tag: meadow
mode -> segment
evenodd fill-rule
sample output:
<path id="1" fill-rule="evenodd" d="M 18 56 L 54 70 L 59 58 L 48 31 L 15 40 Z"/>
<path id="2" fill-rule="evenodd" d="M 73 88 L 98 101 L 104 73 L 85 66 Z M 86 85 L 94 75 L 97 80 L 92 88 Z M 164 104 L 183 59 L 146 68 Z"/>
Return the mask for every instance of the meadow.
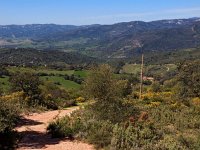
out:
<path id="1" fill-rule="evenodd" d="M 66 89 L 72 89 L 76 90 L 80 88 L 81 86 L 81 85 L 73 81 L 64 79 L 64 76 L 68 75 L 70 76 L 74 75 L 73 76 L 83 79 L 85 78 L 89 75 L 89 71 L 87 70 L 66 70 L 60 71 L 55 69 L 39 68 L 41 67 L 36 68 L 22 67 L 8 67 L 8 71 L 11 73 L 15 73 L 18 72 L 22 73 L 27 72 L 31 72 L 37 74 L 39 74 L 40 78 L 43 82 L 51 81 L 51 82 L 56 84 L 60 87 Z M 0 84 L 2 84 L 2 87 L 5 92 L 8 91 L 11 87 L 10 88 L 9 77 L 7 76 L 2 76 L 4 77 L 0 77 Z M 41 74 L 46 74 L 41 76 L 40 76 Z"/>

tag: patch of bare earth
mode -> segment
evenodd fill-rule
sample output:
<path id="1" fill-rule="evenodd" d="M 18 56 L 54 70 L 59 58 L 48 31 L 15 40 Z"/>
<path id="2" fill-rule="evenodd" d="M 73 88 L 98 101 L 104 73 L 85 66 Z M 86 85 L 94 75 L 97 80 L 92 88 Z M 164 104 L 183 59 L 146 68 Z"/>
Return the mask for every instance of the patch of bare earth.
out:
<path id="1" fill-rule="evenodd" d="M 71 141 L 67 139 L 52 139 L 51 136 L 46 133 L 46 128 L 49 122 L 54 120 L 55 118 L 60 117 L 67 115 L 70 115 L 71 112 L 79 108 L 77 107 L 73 108 L 70 108 L 66 110 L 51 111 L 40 113 L 34 113 L 30 115 L 24 116 L 22 122 L 16 129 L 18 132 L 22 134 L 22 139 L 20 140 L 18 150 L 28 150 L 32 149 L 37 150 L 44 150 L 42 149 L 49 150 L 94 150 L 94 147 L 91 145 L 77 141 Z"/>

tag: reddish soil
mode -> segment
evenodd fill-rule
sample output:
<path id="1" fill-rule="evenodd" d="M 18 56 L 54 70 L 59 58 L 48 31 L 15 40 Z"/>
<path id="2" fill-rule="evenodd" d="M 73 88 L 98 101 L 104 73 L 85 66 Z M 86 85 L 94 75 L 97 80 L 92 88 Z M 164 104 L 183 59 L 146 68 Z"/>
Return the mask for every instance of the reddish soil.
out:
<path id="1" fill-rule="evenodd" d="M 73 107 L 75 108 L 70 108 L 66 110 L 55 111 L 51 111 L 40 113 L 34 113 L 30 115 L 23 116 L 24 119 L 23 119 L 21 124 L 15 129 L 22 134 L 22 139 L 20 140 L 18 150 L 44 150 L 90 150 L 94 150 L 94 147 L 91 145 L 77 141 L 72 141 L 65 139 L 52 139 L 51 136 L 46 133 L 46 128 L 49 122 L 53 120 L 58 117 L 61 117 L 66 115 L 70 115 L 71 112 L 79 108 L 77 107 Z"/>

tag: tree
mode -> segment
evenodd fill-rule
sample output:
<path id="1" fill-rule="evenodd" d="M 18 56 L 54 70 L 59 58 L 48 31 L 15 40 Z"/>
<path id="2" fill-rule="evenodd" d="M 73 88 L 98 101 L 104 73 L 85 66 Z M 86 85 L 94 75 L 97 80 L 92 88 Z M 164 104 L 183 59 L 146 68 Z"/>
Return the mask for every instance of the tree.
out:
<path id="1" fill-rule="evenodd" d="M 119 74 L 120 72 L 120 71 L 125 64 L 124 61 L 119 61 L 118 63 L 117 61 L 116 69 L 115 67 L 114 73 Z"/>
<path id="2" fill-rule="evenodd" d="M 85 89 L 89 96 L 94 98 L 97 99 L 99 100 L 97 101 L 107 101 L 111 99 L 115 96 L 115 91 L 114 93 L 115 87 L 114 89 L 115 83 L 115 82 L 113 78 L 113 72 L 110 66 L 106 65 L 101 65 L 100 67 L 93 69 L 91 74 L 87 79 L 85 83 Z"/>
<path id="3" fill-rule="evenodd" d="M 0 67 L 0 77 L 4 76 L 8 76 L 9 74 L 8 70 L 6 68 L 2 67 Z"/>
<path id="4" fill-rule="evenodd" d="M 38 76 L 32 73 L 24 72 L 26 73 L 18 73 L 20 72 L 16 73 L 9 77 L 11 78 L 9 79 L 12 85 L 12 89 L 15 91 L 23 91 L 25 95 L 28 99 L 29 104 L 41 103 L 41 100 L 40 95 L 41 91 L 40 91 L 39 87 L 42 82 L 40 80 Z"/>
<path id="5" fill-rule="evenodd" d="M 179 97 L 183 98 L 192 97 L 200 97 L 200 60 L 195 60 L 197 61 L 188 61 L 180 65 L 179 64 L 178 71 L 179 73 L 177 77 L 180 86 L 179 87 L 179 91 L 178 93 Z"/>
<path id="6" fill-rule="evenodd" d="M 131 105 L 125 104 L 123 100 L 124 94 L 125 89 L 127 88 L 126 84 L 128 83 L 125 81 L 118 80 L 113 77 L 113 72 L 112 68 L 108 65 L 101 65 L 93 70 L 89 77 L 86 80 L 84 86 L 85 93 L 91 98 L 95 98 L 95 103 L 93 104 L 92 105 L 91 109 L 98 119 L 108 120 L 114 123 L 116 122 L 120 122 L 123 120 L 127 119 L 128 115 L 129 116 L 135 112 L 135 108 Z"/>

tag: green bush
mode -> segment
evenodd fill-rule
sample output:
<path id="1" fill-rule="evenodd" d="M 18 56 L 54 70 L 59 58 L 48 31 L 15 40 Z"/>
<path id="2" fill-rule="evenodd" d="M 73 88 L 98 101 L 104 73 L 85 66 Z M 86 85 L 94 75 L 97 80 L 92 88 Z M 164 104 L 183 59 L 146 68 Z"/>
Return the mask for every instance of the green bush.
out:
<path id="1" fill-rule="evenodd" d="M 65 116 L 65 117 L 58 119 L 55 121 L 50 123 L 47 128 L 47 132 L 52 135 L 52 138 L 61 138 L 65 137 L 72 138 L 73 136 L 73 130 L 71 126 L 70 119 L 68 116 Z"/>
<path id="2" fill-rule="evenodd" d="M 102 121 L 92 120 L 85 123 L 86 127 L 84 128 L 86 128 L 85 132 L 86 136 L 85 138 L 89 143 L 94 144 L 97 148 L 101 148 L 106 147 L 109 145 L 110 145 L 111 141 L 113 126 L 113 124 L 111 122 L 107 121 Z"/>
<path id="3" fill-rule="evenodd" d="M 193 107 L 193 106 L 188 107 L 183 105 L 184 104 L 179 104 L 179 105 L 175 107 L 174 105 L 170 106 L 171 105 L 162 105 L 156 108 L 149 109 L 149 115 L 151 118 L 155 123 L 156 128 L 157 128 L 163 131 L 164 133 L 163 139 L 161 140 L 159 146 L 160 144 L 161 149 L 167 149 L 164 147 L 168 147 L 168 149 L 199 149 L 200 145 L 199 137 L 200 131 L 200 117 L 199 119 L 200 112 L 200 108 L 197 106 Z M 171 146 L 170 148 L 170 144 L 171 142 Z M 165 143 L 167 144 L 162 144 Z"/>
<path id="4" fill-rule="evenodd" d="M 112 138 L 111 147 L 112 150 L 123 150 L 142 149 L 150 149 L 152 145 L 156 143 L 162 136 L 162 135 L 159 130 L 156 129 L 151 123 L 143 124 L 132 125 L 132 123 L 131 122 L 128 126 L 116 125 L 115 126 L 113 130 L 113 134 Z"/>
<path id="5" fill-rule="evenodd" d="M 72 97 L 70 92 L 69 92 L 64 89 L 62 89 L 54 84 L 50 82 L 48 82 L 41 86 L 41 90 L 42 92 L 41 96 L 43 99 L 43 105 L 47 107 L 48 109 L 52 109 L 57 110 L 57 109 L 71 106 L 76 106 L 76 100 Z"/>
<path id="6" fill-rule="evenodd" d="M 71 139 L 75 138 L 87 141 L 88 142 L 95 145 L 96 147 L 100 148 L 108 146 L 110 144 L 112 135 L 113 125 L 111 122 L 107 121 L 98 121 L 93 118 L 92 115 L 85 111 L 81 109 L 76 111 L 71 114 L 71 117 L 66 116 L 55 121 L 50 123 L 47 128 L 48 133 L 51 134 L 53 138 L 63 137 L 67 137 Z"/>
<path id="7" fill-rule="evenodd" d="M 39 76 L 35 75 L 34 73 L 28 72 L 20 73 L 22 72 L 16 72 L 16 73 L 11 75 L 9 79 L 10 82 L 12 86 L 12 90 L 15 91 L 23 91 L 26 97 L 27 99 L 28 97 L 28 103 L 26 103 L 30 106 L 34 106 L 38 104 L 42 104 L 42 100 L 40 95 L 41 93 L 41 91 L 39 87 L 42 83 L 42 81 L 40 81 Z"/>
<path id="8" fill-rule="evenodd" d="M 163 150 L 187 150 L 188 148 L 186 147 L 177 140 L 176 139 L 175 137 L 169 135 L 165 135 L 163 139 L 159 141 L 157 145 L 156 144 L 155 149 L 160 150 L 160 149 Z"/>
<path id="9" fill-rule="evenodd" d="M 149 111 L 151 118 L 157 123 L 159 127 L 162 127 L 173 124 L 178 130 L 193 129 L 200 129 L 200 119 L 199 117 L 200 113 L 200 109 L 199 107 L 195 107 L 189 106 L 191 107 L 184 106 L 180 106 L 176 107 L 168 105 L 162 105 L 158 107 L 156 109 L 153 108 L 149 110 Z"/>
<path id="10" fill-rule="evenodd" d="M 0 132 L 9 131 L 11 131 L 15 126 L 19 118 L 19 109 L 18 105 L 8 101 L 4 101 L 0 99 Z"/>
<path id="11" fill-rule="evenodd" d="M 14 128 L 19 118 L 19 113 L 20 113 L 19 109 L 18 104 L 12 103 L 13 102 L 5 101 L 0 99 L 0 149 L 12 149 L 16 146 L 17 136 L 16 132 L 13 131 Z"/>
<path id="12" fill-rule="evenodd" d="M 95 99 L 95 103 L 92 104 L 90 108 L 92 114 L 93 113 L 94 114 L 96 119 L 101 120 L 108 120 L 112 122 L 112 123 L 116 123 L 121 122 L 127 119 L 131 116 L 138 112 L 134 105 L 124 103 L 124 95 L 126 95 L 124 91 L 128 90 L 127 89 L 127 84 L 128 84 L 126 80 L 121 81 L 113 77 L 113 73 L 112 68 L 108 65 L 102 65 L 99 67 L 95 68 L 85 82 L 84 87 L 85 92 L 89 98 L 94 99 Z"/>

